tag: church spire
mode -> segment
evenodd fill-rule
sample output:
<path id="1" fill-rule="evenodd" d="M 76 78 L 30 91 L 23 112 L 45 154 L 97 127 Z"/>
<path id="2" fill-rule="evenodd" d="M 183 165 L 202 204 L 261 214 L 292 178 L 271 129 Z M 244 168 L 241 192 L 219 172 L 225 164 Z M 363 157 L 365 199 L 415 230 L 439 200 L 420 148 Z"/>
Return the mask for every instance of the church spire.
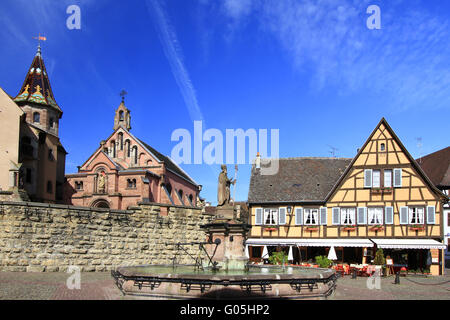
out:
<path id="1" fill-rule="evenodd" d="M 125 128 L 127 130 L 131 130 L 131 121 L 130 110 L 126 108 L 124 100 L 127 93 L 124 89 L 120 93 L 122 100 L 120 104 L 115 113 L 114 124 L 113 130 L 114 129 L 115 130 L 119 128 L 121 126 Z"/>
<path id="2" fill-rule="evenodd" d="M 13 100 L 19 103 L 22 102 L 30 102 L 45 105 L 57 110 L 62 116 L 62 111 L 56 102 L 53 94 L 48 76 L 41 53 L 41 47 L 39 42 L 36 54 L 29 69 L 19 93 Z M 43 36 L 38 40 L 45 40 Z"/>

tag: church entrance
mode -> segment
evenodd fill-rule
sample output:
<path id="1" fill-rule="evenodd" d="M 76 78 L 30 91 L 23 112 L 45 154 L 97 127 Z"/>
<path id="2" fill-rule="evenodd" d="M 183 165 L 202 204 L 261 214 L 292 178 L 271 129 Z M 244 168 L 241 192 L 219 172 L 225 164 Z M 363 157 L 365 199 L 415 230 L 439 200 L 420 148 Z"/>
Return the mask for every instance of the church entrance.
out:
<path id="1" fill-rule="evenodd" d="M 110 208 L 110 207 L 109 203 L 105 200 L 103 199 L 99 199 L 101 200 L 97 200 L 93 202 L 92 207 L 101 208 Z"/>

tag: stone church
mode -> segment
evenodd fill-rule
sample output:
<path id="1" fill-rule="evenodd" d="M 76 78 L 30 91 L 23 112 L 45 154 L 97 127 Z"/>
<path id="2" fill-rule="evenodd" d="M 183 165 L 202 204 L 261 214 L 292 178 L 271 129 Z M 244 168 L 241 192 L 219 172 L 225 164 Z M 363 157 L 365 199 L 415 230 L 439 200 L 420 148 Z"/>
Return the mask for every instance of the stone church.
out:
<path id="1" fill-rule="evenodd" d="M 0 192 L 4 195 L 11 194 L 10 200 L 29 200 L 38 202 L 63 203 L 63 193 L 66 152 L 59 139 L 59 122 L 63 113 L 54 97 L 39 45 L 37 52 L 27 73 L 23 84 L 18 95 L 14 98 L 10 96 L 0 88 L 0 114 L 1 118 L 0 135 Z"/>
<path id="2" fill-rule="evenodd" d="M 130 111 L 125 105 L 123 98 L 115 113 L 113 132 L 106 140 L 102 140 L 97 150 L 79 167 L 77 173 L 66 175 L 65 194 L 65 202 L 70 205 L 120 209 L 125 209 L 136 205 L 140 202 L 155 203 L 184 206 L 196 206 L 201 187 L 184 171 L 173 161 L 130 133 L 131 121 Z"/>

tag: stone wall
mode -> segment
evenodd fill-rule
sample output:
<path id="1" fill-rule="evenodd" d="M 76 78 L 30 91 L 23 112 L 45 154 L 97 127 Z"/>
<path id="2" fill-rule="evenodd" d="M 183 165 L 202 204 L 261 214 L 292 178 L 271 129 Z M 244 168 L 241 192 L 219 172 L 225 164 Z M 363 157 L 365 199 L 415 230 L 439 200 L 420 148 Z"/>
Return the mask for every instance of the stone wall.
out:
<path id="1" fill-rule="evenodd" d="M 0 201 L 0 271 L 66 271 L 69 266 L 79 266 L 82 271 L 106 271 L 118 266 L 152 264 L 170 264 L 177 250 L 174 243 L 181 242 L 206 241 L 206 234 L 199 226 L 211 221 L 212 216 L 197 208 L 151 204 L 142 204 L 129 210 L 115 210 L 26 202 L 16 202 Z M 193 259 L 179 250 L 178 263 L 193 263 Z M 185 248 L 195 256 L 199 255 L 198 246 L 189 246 Z"/>

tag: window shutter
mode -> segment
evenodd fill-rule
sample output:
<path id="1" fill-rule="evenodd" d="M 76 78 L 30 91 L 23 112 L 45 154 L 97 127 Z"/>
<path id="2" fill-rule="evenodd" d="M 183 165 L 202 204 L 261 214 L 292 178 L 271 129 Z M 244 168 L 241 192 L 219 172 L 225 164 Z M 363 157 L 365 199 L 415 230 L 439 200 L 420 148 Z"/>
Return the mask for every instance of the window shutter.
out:
<path id="1" fill-rule="evenodd" d="M 364 172 L 364 187 L 367 188 L 371 188 L 372 186 L 372 169 L 365 169 Z"/>
<path id="2" fill-rule="evenodd" d="M 385 224 L 393 224 L 393 207 L 387 206 L 389 207 L 385 207 Z"/>
<path id="3" fill-rule="evenodd" d="M 402 169 L 394 169 L 394 187 L 402 187 Z"/>
<path id="4" fill-rule="evenodd" d="M 279 208 L 279 221 L 278 219 L 279 225 L 283 225 L 286 224 L 286 208 Z"/>
<path id="5" fill-rule="evenodd" d="M 366 224 L 367 224 L 367 208 L 365 207 L 358 207 L 357 210 L 357 223 L 361 225 Z"/>
<path id="6" fill-rule="evenodd" d="M 296 208 L 295 211 L 295 224 L 298 225 L 302 225 L 303 223 L 303 208 Z"/>
<path id="7" fill-rule="evenodd" d="M 408 207 L 406 206 L 404 207 L 400 207 L 400 224 L 408 224 Z"/>
<path id="8" fill-rule="evenodd" d="M 435 207 L 433 206 L 427 206 L 427 224 L 435 224 Z"/>
<path id="9" fill-rule="evenodd" d="M 339 225 L 340 223 L 340 208 L 338 207 L 333 207 L 332 210 L 332 224 L 335 225 Z"/>
<path id="10" fill-rule="evenodd" d="M 323 225 L 327 225 L 327 208 L 325 207 L 321 207 L 320 210 L 320 224 Z"/>
<path id="11" fill-rule="evenodd" d="M 255 218 L 255 225 L 262 225 L 262 217 L 263 211 L 262 213 L 262 208 L 256 208 L 255 215 L 256 215 Z"/>

